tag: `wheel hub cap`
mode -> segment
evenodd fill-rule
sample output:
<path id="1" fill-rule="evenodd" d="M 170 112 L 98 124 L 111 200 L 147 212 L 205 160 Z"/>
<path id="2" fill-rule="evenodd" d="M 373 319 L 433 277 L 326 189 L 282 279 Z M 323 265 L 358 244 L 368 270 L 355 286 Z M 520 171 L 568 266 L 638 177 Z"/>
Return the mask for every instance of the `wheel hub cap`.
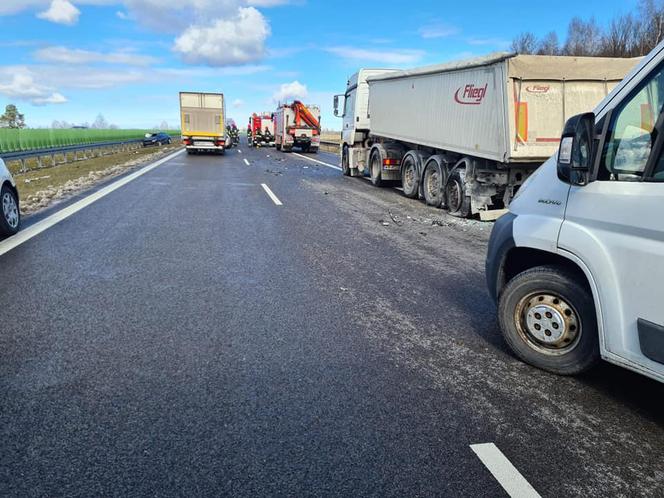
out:
<path id="1" fill-rule="evenodd" d="M 19 216 L 18 209 L 14 197 L 8 192 L 3 195 L 2 204 L 3 214 L 7 223 L 8 223 L 11 228 L 16 228 L 17 224 L 18 226 Z"/>
<path id="2" fill-rule="evenodd" d="M 519 305 L 517 312 L 520 317 L 521 331 L 529 343 L 537 348 L 553 354 L 557 354 L 575 347 L 580 333 L 580 326 L 577 313 L 570 304 L 560 297 L 548 294 L 538 293 L 524 298 Z"/>

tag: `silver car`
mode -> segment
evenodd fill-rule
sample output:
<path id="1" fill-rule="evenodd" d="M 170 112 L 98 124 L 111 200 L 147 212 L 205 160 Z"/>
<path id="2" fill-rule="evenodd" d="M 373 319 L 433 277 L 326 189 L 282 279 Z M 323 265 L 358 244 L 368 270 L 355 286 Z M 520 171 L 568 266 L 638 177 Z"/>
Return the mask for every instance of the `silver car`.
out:
<path id="1" fill-rule="evenodd" d="M 21 220 L 20 216 L 18 191 L 14 179 L 2 159 L 0 159 L 0 238 L 11 236 L 17 233 L 20 227 Z"/>

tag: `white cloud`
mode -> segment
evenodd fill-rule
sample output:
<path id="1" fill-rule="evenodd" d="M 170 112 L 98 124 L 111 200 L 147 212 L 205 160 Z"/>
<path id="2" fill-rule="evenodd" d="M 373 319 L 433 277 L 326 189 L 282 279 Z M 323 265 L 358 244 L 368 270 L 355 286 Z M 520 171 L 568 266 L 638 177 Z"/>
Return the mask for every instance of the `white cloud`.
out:
<path id="1" fill-rule="evenodd" d="M 232 106 L 237 109 L 243 107 L 245 103 L 242 99 L 236 99 L 232 102 Z"/>
<path id="2" fill-rule="evenodd" d="M 73 25 L 77 23 L 81 12 L 70 2 L 67 0 L 52 0 L 50 7 L 46 10 L 37 14 L 37 17 L 55 23 L 67 25 Z"/>
<path id="3" fill-rule="evenodd" d="M 339 56 L 346 59 L 357 60 L 368 62 L 375 62 L 389 64 L 404 64 L 415 63 L 422 59 L 425 54 L 423 50 L 405 49 L 382 50 L 360 49 L 355 47 L 345 46 L 337 46 L 324 49 L 328 52 Z"/>
<path id="4" fill-rule="evenodd" d="M 56 104 L 62 104 L 68 102 L 67 98 L 57 92 L 55 92 L 48 97 L 42 98 L 36 98 L 32 101 L 37 105 Z"/>
<path id="5" fill-rule="evenodd" d="M 500 38 L 490 38 L 474 37 L 467 40 L 468 44 L 475 46 L 493 46 L 505 49 L 509 47 L 511 42 Z"/>
<path id="6" fill-rule="evenodd" d="M 432 23 L 421 27 L 418 32 L 422 38 L 429 39 L 442 38 L 452 36 L 459 33 L 460 29 L 454 26 L 443 23 L 436 22 L 438 23 Z"/>
<path id="7" fill-rule="evenodd" d="M 68 100 L 61 94 L 54 91 L 52 87 L 37 83 L 32 75 L 26 70 L 13 71 L 10 73 L 3 67 L 3 71 L 0 75 L 0 94 L 10 98 L 28 101 L 36 105 L 63 103 Z M 2 81 L 8 81 L 3 84 Z"/>
<path id="8" fill-rule="evenodd" d="M 99 63 L 120 64 L 132 66 L 147 66 L 158 62 L 159 60 L 154 57 L 137 54 L 131 51 L 119 51 L 110 53 L 106 53 L 77 49 L 71 49 L 60 46 L 53 46 L 40 49 L 33 54 L 36 59 L 43 62 L 61 63 L 68 64 L 84 64 Z"/>
<path id="9" fill-rule="evenodd" d="M 278 90 L 273 95 L 273 102 L 282 102 L 295 99 L 300 100 L 306 99 L 308 95 L 308 88 L 297 80 L 289 83 L 281 84 Z"/>
<path id="10" fill-rule="evenodd" d="M 265 18 L 259 11 L 252 7 L 242 7 L 231 17 L 218 19 L 210 25 L 193 25 L 188 28 L 175 40 L 174 49 L 187 62 L 221 66 L 245 64 L 262 58 L 265 52 L 264 43 L 270 32 L 270 28 Z"/>

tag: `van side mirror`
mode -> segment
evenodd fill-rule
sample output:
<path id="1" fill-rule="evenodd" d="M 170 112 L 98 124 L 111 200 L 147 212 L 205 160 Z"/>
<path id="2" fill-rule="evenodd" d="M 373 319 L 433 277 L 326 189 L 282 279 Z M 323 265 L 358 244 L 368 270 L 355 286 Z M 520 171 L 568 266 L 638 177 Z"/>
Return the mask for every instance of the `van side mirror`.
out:
<path id="1" fill-rule="evenodd" d="M 588 180 L 588 174 L 592 169 L 595 147 L 595 113 L 585 113 L 571 117 L 567 122 L 562 134 L 557 163 L 559 177 L 564 181 L 578 185 L 585 185 Z"/>

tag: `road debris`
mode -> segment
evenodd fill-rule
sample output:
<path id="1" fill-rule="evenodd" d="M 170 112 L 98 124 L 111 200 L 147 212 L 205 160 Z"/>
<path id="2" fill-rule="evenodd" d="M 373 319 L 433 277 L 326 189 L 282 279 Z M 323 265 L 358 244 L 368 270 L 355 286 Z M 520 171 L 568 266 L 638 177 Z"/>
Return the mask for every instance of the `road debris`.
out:
<path id="1" fill-rule="evenodd" d="M 402 226 L 404 223 L 404 222 L 394 215 L 391 211 L 392 210 L 388 210 L 389 215 L 393 222 L 398 226 Z"/>

